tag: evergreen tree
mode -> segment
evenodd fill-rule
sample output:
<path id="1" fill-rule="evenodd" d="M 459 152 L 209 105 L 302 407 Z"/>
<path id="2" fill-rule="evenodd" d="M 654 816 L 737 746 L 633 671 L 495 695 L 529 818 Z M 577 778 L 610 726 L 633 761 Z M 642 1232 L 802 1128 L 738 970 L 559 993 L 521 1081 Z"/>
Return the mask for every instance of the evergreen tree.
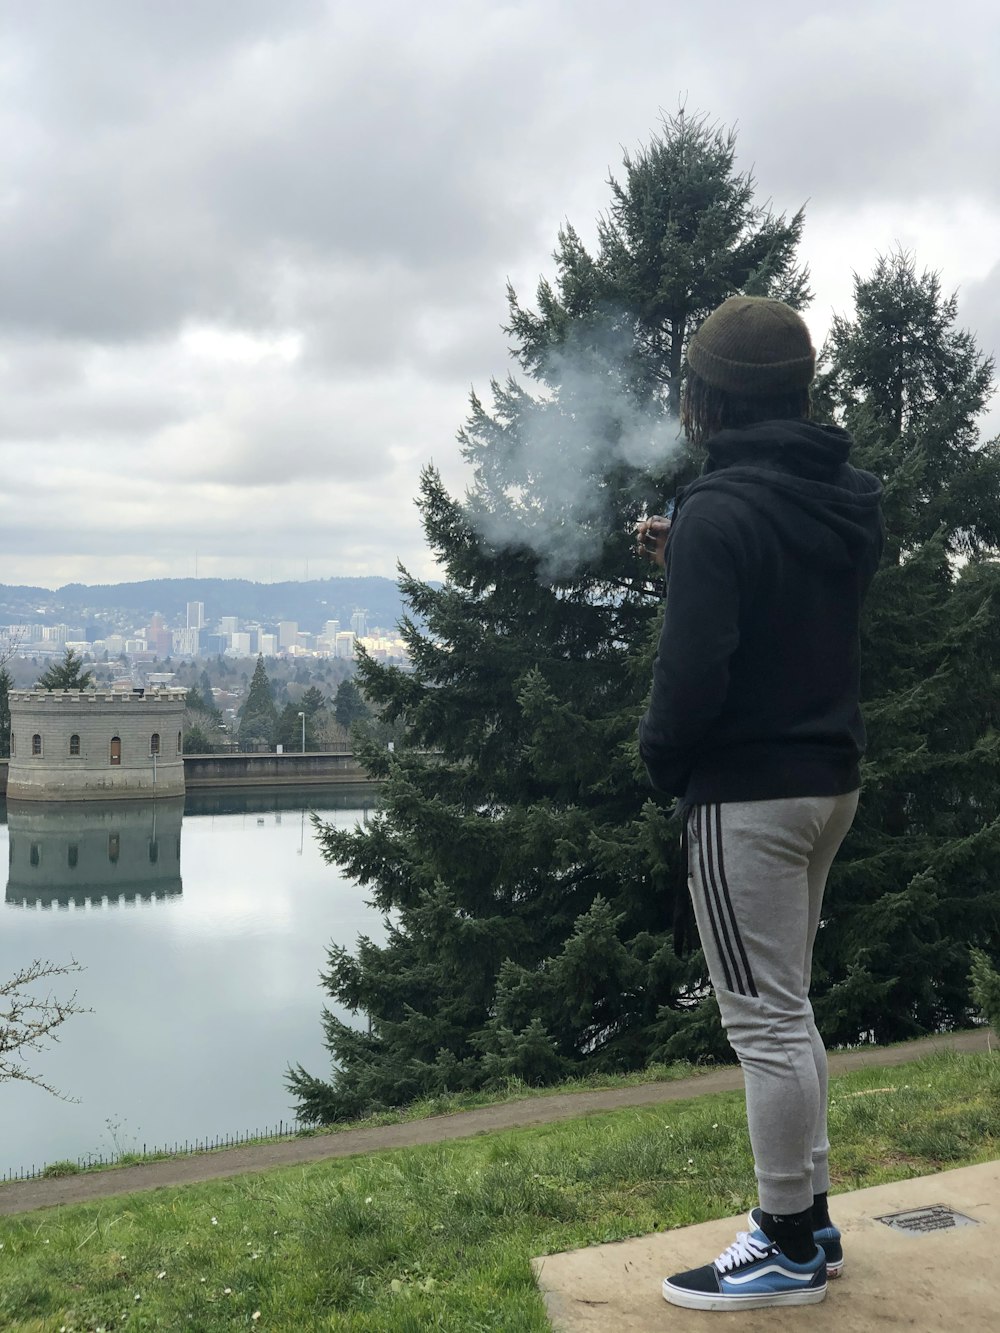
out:
<path id="1" fill-rule="evenodd" d="M 13 680 L 4 665 L 0 669 L 0 757 L 9 757 L 10 751 L 11 719 L 9 697 L 9 692 L 13 687 Z"/>
<path id="2" fill-rule="evenodd" d="M 650 793 L 635 743 L 660 617 L 659 582 L 636 562 L 629 530 L 646 505 L 655 505 L 696 466 L 677 445 L 669 414 L 676 406 L 685 338 L 710 309 L 737 290 L 805 299 L 805 276 L 794 264 L 803 217 L 778 218 L 754 204 L 754 181 L 734 171 L 735 136 L 680 114 L 624 165 L 592 257 L 570 226 L 559 235 L 555 283 L 541 282 L 534 313 L 509 294 L 514 354 L 537 392 L 512 379 L 494 385 L 491 412 L 476 398 L 460 439 L 474 479 L 465 503 L 450 497 L 431 467 L 422 476 L 420 505 L 427 539 L 447 576 L 440 590 L 403 573 L 400 585 L 410 611 L 402 626 L 414 668 L 409 672 L 360 656 L 358 674 L 366 698 L 389 724 L 405 724 L 407 746 L 392 756 L 372 742 L 360 750 L 368 771 L 384 778 L 381 811 L 364 831 L 323 830 L 324 855 L 344 866 L 393 920 L 384 947 L 362 939 L 355 954 L 332 947 L 323 983 L 338 1003 L 367 1016 L 371 1030 L 362 1032 L 327 1013 L 323 1025 L 335 1068 L 329 1083 L 296 1068 L 288 1078 L 304 1116 L 330 1120 L 438 1090 L 477 1086 L 512 1075 L 543 1082 L 569 1070 L 634 1068 L 658 1056 L 726 1049 L 698 999 L 707 979 L 701 954 L 675 954 L 671 918 L 679 868 L 678 829 L 665 803 Z"/>
<path id="3" fill-rule="evenodd" d="M 817 942 L 814 988 L 817 1019 L 828 1040 L 888 1042 L 968 1023 L 975 1009 L 969 987 L 969 949 L 978 946 L 996 955 L 1000 947 L 1000 739 L 997 733 L 997 686 L 1000 673 L 1000 572 L 991 557 L 1000 543 L 1000 442 L 981 443 L 976 423 L 991 392 L 992 362 L 980 354 L 971 335 L 956 327 L 956 298 L 944 294 L 936 274 L 917 273 L 912 256 L 899 252 L 879 260 L 871 277 L 855 279 L 855 315 L 834 320 L 817 397 L 854 433 L 854 461 L 884 480 L 887 551 L 871 590 L 862 629 L 863 708 L 870 737 L 858 817 L 831 875 L 826 922 Z"/>
<path id="4" fill-rule="evenodd" d="M 970 982 L 973 1001 L 996 1033 L 1000 1036 L 1000 974 L 983 951 L 975 948 L 970 951 L 971 963 Z"/>
<path id="5" fill-rule="evenodd" d="M 287 702 L 279 715 L 276 738 L 288 752 L 302 748 L 303 727 L 299 712 L 305 713 L 305 750 L 309 752 L 321 749 L 321 737 L 327 721 L 326 699 L 321 690 L 311 685 L 297 702 Z"/>
<path id="6" fill-rule="evenodd" d="M 211 753 L 219 749 L 218 739 L 225 729 L 222 713 L 215 704 L 211 692 L 205 697 L 197 687 L 190 687 L 187 692 L 185 702 L 186 708 L 183 735 L 183 753 Z"/>
<path id="7" fill-rule="evenodd" d="M 326 708 L 327 698 L 318 687 L 311 685 L 303 694 L 300 700 L 300 708 L 309 715 L 313 715 Z"/>
<path id="8" fill-rule="evenodd" d="M 302 700 L 299 706 L 292 702 L 286 703 L 278 718 L 276 739 L 283 747 L 285 751 L 300 751 L 303 743 L 303 720 L 305 725 L 304 730 L 306 752 L 318 750 L 317 733 L 322 721 L 322 710 L 308 710 L 301 706 L 306 701 Z M 304 719 L 299 716 L 300 711 L 305 713 Z"/>
<path id="9" fill-rule="evenodd" d="M 263 656 L 259 655 L 246 700 L 242 707 L 240 717 L 239 744 L 251 746 L 264 745 L 270 748 L 274 746 L 278 719 L 271 686 L 265 669 Z"/>
<path id="10" fill-rule="evenodd" d="M 66 648 L 63 658 L 60 662 L 50 664 L 37 680 L 36 688 L 51 690 L 70 690 L 81 691 L 90 687 L 93 680 L 93 674 L 91 670 L 82 671 L 83 659 L 71 648 Z"/>
<path id="11" fill-rule="evenodd" d="M 183 735 L 183 754 L 210 754 L 215 752 L 220 748 L 214 738 L 219 732 L 210 733 L 204 721 L 199 721 L 185 728 Z"/>
<path id="12" fill-rule="evenodd" d="M 370 711 L 355 681 L 351 679 L 345 679 L 338 687 L 334 697 L 334 714 L 337 721 L 348 733 L 354 724 L 370 718 Z"/>

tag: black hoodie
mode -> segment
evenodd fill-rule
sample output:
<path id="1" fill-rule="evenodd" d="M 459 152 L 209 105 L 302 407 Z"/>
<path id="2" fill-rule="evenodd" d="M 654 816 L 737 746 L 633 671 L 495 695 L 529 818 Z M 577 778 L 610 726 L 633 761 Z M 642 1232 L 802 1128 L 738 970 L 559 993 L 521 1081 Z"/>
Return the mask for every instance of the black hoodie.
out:
<path id="1" fill-rule="evenodd" d="M 841 428 L 784 420 L 719 433 L 710 440 L 704 475 L 680 493 L 667 548 L 667 597 L 649 707 L 639 726 L 640 750 L 654 787 L 684 798 L 685 804 L 841 794 L 856 789 L 866 740 L 859 704 L 861 606 L 882 554 L 881 482 L 846 463 L 852 440 Z"/>

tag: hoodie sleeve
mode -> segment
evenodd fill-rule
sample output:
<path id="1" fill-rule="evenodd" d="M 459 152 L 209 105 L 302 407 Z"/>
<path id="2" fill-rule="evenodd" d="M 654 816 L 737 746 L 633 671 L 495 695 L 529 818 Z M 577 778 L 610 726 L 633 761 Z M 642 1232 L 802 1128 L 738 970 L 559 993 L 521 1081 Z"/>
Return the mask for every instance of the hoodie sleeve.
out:
<path id="1" fill-rule="evenodd" d="M 699 746 L 723 707 L 728 692 L 730 660 L 739 643 L 740 601 L 740 572 L 733 554 L 720 529 L 710 520 L 690 512 L 682 516 L 670 538 L 666 606 L 653 673 L 653 685 L 649 706 L 639 725 L 639 750 L 653 786 L 666 793 L 683 796 Z"/>

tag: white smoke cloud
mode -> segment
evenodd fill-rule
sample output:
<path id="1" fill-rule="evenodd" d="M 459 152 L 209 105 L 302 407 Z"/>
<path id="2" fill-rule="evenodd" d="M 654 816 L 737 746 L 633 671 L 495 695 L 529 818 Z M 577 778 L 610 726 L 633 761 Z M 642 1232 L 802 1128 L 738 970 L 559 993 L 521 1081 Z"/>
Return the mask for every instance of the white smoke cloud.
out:
<path id="1" fill-rule="evenodd" d="M 499 413 L 503 428 L 484 452 L 475 456 L 477 483 L 470 494 L 469 515 L 487 545 L 500 549 L 528 549 L 538 557 L 538 574 L 544 580 L 567 580 L 598 559 L 607 542 L 625 538 L 614 530 L 625 492 L 636 503 L 666 499 L 662 492 L 684 449 L 677 418 L 668 416 L 657 401 L 644 402 L 622 381 L 621 360 L 608 346 L 582 351 L 560 351 L 547 357 L 546 379 L 558 389 L 532 395 L 508 385 L 517 409 Z"/>

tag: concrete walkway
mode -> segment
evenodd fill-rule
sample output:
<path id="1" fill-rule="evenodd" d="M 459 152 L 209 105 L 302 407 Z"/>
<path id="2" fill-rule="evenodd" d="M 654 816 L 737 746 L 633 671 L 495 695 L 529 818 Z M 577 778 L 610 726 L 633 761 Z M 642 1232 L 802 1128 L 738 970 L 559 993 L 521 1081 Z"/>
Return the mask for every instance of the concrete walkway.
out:
<path id="1" fill-rule="evenodd" d="M 743 1088 L 742 1073 L 738 1066 L 726 1066 L 694 1077 L 618 1089 L 567 1093 L 528 1099 L 388 1126 L 363 1128 L 172 1158 L 141 1165 L 84 1173 L 57 1179 L 38 1179 L 0 1184 L 0 1216 L 136 1192 L 265 1171 L 275 1168 L 469 1137 L 638 1106 L 651 1105 Z M 928 1038 L 892 1047 L 873 1047 L 830 1055 L 830 1072 L 835 1075 L 862 1068 L 900 1065 L 940 1051 L 986 1052 L 991 1036 L 988 1028 Z"/>
<path id="2" fill-rule="evenodd" d="M 662 1277 L 713 1261 L 748 1224 L 743 1216 L 533 1260 L 533 1266 L 555 1333 L 698 1333 L 738 1328 L 740 1333 L 777 1333 L 784 1329 L 808 1329 L 810 1333 L 878 1333 L 904 1329 L 919 1333 L 995 1333 L 1000 1326 L 1000 1163 L 993 1162 L 833 1196 L 831 1210 L 844 1238 L 844 1274 L 829 1283 L 825 1300 L 819 1305 L 726 1312 L 692 1311 L 665 1303 L 661 1291 Z"/>

